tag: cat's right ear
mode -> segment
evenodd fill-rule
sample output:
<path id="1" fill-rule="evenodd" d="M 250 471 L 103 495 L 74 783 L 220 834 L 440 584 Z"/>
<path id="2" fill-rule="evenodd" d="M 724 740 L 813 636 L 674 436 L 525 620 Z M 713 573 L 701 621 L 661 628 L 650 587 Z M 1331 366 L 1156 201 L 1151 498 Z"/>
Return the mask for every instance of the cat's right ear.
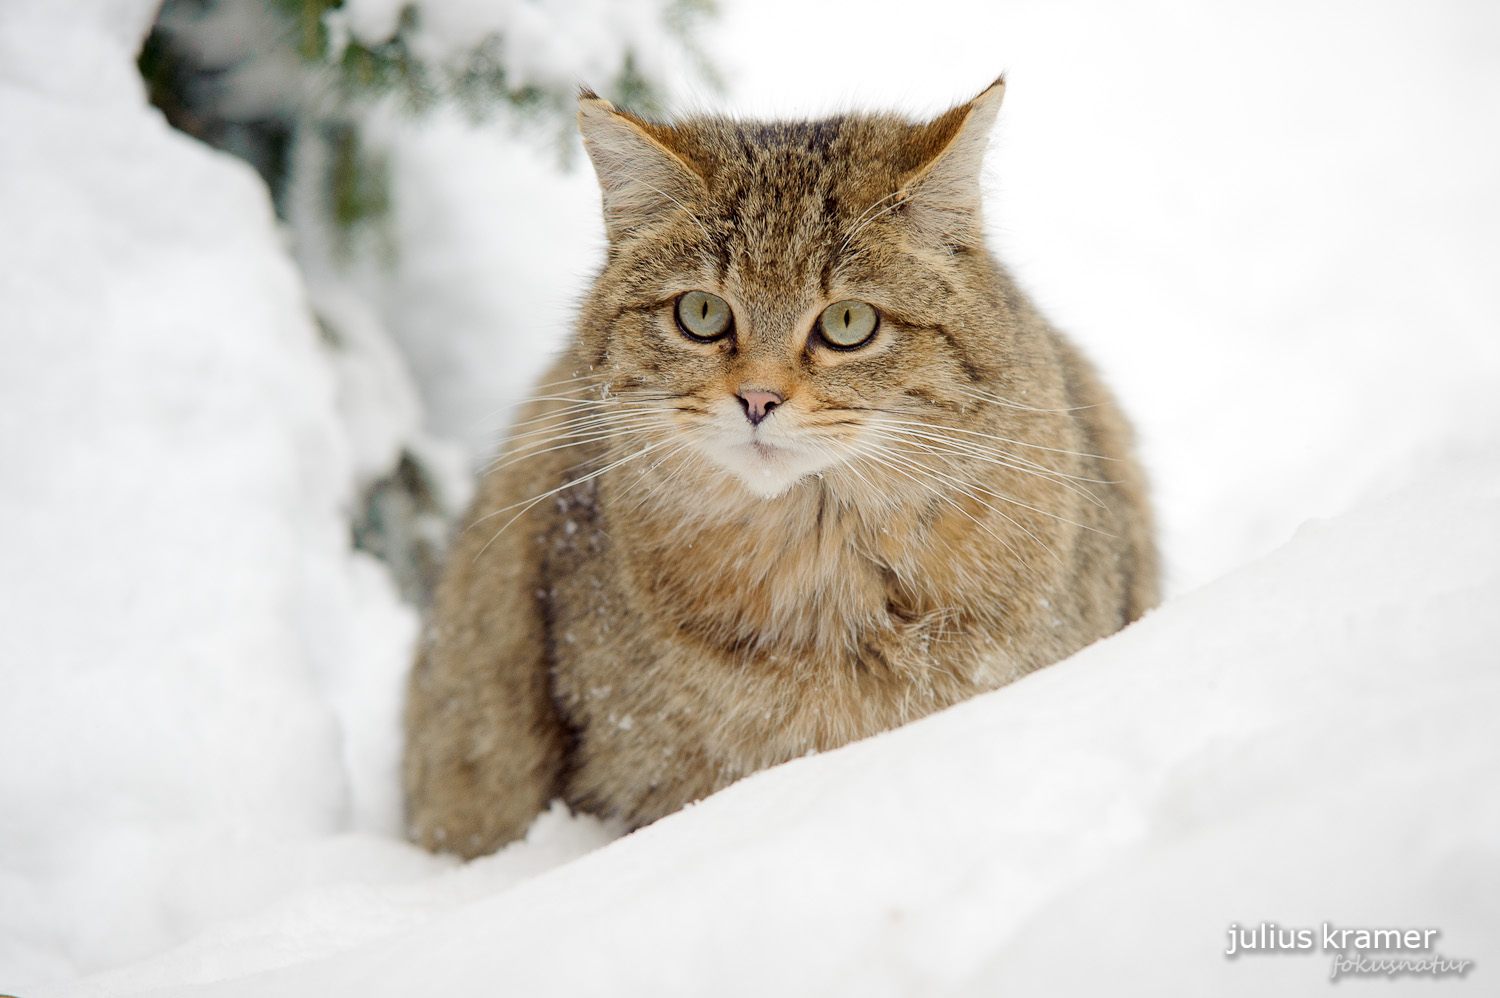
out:
<path id="1" fill-rule="evenodd" d="M 665 143 L 670 139 L 670 128 L 649 123 L 622 111 L 586 89 L 579 96 L 578 125 L 601 187 L 606 231 L 611 242 L 676 208 L 692 213 L 690 206 L 706 193 L 705 181 L 686 161 Z"/>

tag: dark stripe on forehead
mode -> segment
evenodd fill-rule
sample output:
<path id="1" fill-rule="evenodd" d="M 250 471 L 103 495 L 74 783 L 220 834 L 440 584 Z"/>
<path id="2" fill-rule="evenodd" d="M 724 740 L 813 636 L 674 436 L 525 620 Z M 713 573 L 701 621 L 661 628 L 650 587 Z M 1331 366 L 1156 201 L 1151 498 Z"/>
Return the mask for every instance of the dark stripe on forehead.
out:
<path id="1" fill-rule="evenodd" d="M 835 263 L 835 254 L 838 248 L 834 241 L 839 237 L 835 227 L 839 209 L 839 198 L 830 190 L 825 190 L 822 201 L 822 212 L 827 234 L 827 242 L 822 248 L 822 261 L 819 277 L 820 291 L 825 298 L 830 294 L 832 275 Z"/>
<path id="2" fill-rule="evenodd" d="M 844 115 L 814 122 L 733 122 L 734 136 L 738 142 L 743 161 L 747 165 L 762 161 L 769 155 L 779 154 L 784 157 L 799 148 L 815 154 L 825 162 L 831 159 L 832 147 L 839 137 L 845 122 Z"/>
<path id="3" fill-rule="evenodd" d="M 755 162 L 758 158 L 755 145 L 751 141 L 743 125 L 737 125 L 736 129 L 736 133 L 740 143 L 741 151 L 744 161 L 747 165 Z"/>
<path id="4" fill-rule="evenodd" d="M 830 133 L 833 129 L 832 123 L 820 121 L 814 124 L 808 142 L 808 149 L 817 153 L 825 159 L 833 137 Z"/>
<path id="5" fill-rule="evenodd" d="M 714 235 L 714 244 L 711 248 L 715 256 L 716 279 L 722 287 L 730 266 L 730 247 L 741 231 L 741 211 L 744 198 L 744 188 L 738 185 L 724 193 L 718 206 L 719 216 L 712 228 Z"/>
<path id="6" fill-rule="evenodd" d="M 827 120 L 817 122 L 812 125 L 808 143 L 809 150 L 818 153 L 825 163 L 829 161 L 832 144 L 838 137 L 844 120 L 841 115 Z"/>
<path id="7" fill-rule="evenodd" d="M 765 246 L 745 244 L 748 230 L 774 239 L 778 228 L 794 226 L 803 234 L 797 265 L 806 273 L 821 273 L 825 291 L 831 280 L 832 264 L 826 257 L 841 203 L 833 193 L 834 175 L 828 168 L 837 157 L 835 147 L 846 120 L 838 116 L 821 121 L 795 123 L 731 122 L 723 136 L 725 147 L 739 152 L 740 163 L 720 174 L 729 182 L 715 193 L 714 215 L 722 224 L 710 226 L 714 241 L 712 251 L 717 280 L 723 284 L 738 254 L 748 266 L 759 268 L 772 262 L 791 263 L 784 252 L 773 253 L 769 259 L 761 259 Z M 830 234 L 807 244 L 808 223 L 821 221 Z M 751 204 L 760 205 L 753 220 L 744 216 Z M 782 250 L 797 252 L 790 242 Z M 819 219 L 807 219 L 808 213 L 818 213 Z"/>

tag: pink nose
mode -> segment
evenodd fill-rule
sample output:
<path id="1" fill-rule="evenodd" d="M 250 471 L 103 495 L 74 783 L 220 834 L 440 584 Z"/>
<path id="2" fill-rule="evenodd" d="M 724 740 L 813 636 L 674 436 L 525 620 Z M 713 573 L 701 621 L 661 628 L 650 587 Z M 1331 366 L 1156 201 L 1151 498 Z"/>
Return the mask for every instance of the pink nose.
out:
<path id="1" fill-rule="evenodd" d="M 753 425 L 758 425 L 773 409 L 784 401 L 782 396 L 774 392 L 757 389 L 741 389 L 738 394 L 747 417 Z"/>

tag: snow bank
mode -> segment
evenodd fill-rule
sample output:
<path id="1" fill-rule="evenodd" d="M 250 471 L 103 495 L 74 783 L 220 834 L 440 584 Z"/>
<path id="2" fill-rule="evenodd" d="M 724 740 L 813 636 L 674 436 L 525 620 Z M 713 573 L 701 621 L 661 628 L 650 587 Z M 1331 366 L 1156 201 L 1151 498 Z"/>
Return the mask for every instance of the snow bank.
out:
<path id="1" fill-rule="evenodd" d="M 493 995 L 699 995 L 1104 994 L 1325 994 L 1331 953 L 1224 955 L 1230 926 L 1439 928 L 1433 952 L 1478 962 L 1467 982 L 1489 979 L 1500 960 L 1500 828 L 1497 643 L 1500 639 L 1500 459 L 1456 464 L 1403 492 L 1332 521 L 1310 524 L 1277 553 L 1159 610 L 1135 626 L 1017 684 L 873 739 L 766 771 L 558 870 L 328 959 L 202 986 L 150 991 L 154 996 Z M 380 906 L 326 912 L 330 920 L 359 926 L 384 915 Z M 1428 982 L 1400 977 L 1394 991 L 1407 994 Z M 115 976 L 107 993 L 130 993 L 128 977 Z M 171 980 L 171 960 L 161 961 L 155 979 Z"/>
<path id="2" fill-rule="evenodd" d="M 350 552 L 346 508 L 353 483 L 349 437 L 337 414 L 335 380 L 258 178 L 245 166 L 172 131 L 147 104 L 132 61 L 154 4 L 35 1 L 0 10 L 0 123 L 0 295 L 7 327 L 0 369 L 0 525 L 0 616 L 6 641 L 0 671 L 0 989 L 136 960 L 181 940 L 215 919 L 253 909 L 286 890 L 377 863 L 399 876 L 434 863 L 385 840 L 339 846 L 336 833 L 398 831 L 396 711 L 415 622 L 375 563 Z"/>

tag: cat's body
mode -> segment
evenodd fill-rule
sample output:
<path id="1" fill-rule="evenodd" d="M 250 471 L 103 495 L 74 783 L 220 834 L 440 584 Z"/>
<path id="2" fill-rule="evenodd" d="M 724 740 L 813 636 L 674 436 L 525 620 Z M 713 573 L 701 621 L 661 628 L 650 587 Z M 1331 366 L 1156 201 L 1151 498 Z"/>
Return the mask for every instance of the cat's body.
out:
<path id="1" fill-rule="evenodd" d="M 977 174 L 1001 85 L 924 126 L 873 115 L 775 126 L 696 118 L 672 127 L 641 122 L 586 96 L 579 119 L 603 187 L 611 250 L 569 347 L 523 414 L 451 554 L 410 689 L 406 775 L 412 833 L 427 846 L 476 856 L 518 836 L 554 795 L 580 808 L 643 825 L 760 768 L 883 730 L 1009 682 L 1121 627 L 1155 603 L 1156 567 L 1144 490 L 1125 422 L 1087 364 L 1032 308 L 982 245 Z M 874 330 L 852 347 L 834 341 Z"/>

